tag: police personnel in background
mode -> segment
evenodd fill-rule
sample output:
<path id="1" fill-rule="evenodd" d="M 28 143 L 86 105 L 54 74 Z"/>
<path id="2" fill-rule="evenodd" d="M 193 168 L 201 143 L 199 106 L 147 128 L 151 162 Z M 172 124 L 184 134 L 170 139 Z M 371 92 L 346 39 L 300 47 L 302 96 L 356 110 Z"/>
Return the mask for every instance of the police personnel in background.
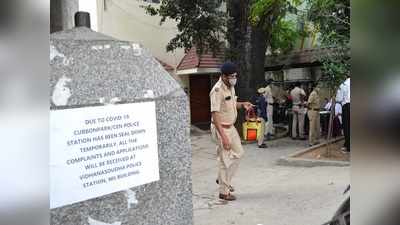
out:
<path id="1" fill-rule="evenodd" d="M 257 143 L 259 148 L 267 148 L 267 146 L 264 142 L 265 122 L 267 118 L 266 109 L 267 107 L 264 95 L 265 89 L 266 88 L 261 88 L 257 89 L 257 97 L 255 102 L 257 113 L 257 117 L 260 121 L 261 125 L 261 127 L 260 131 L 261 135 L 258 135 Z"/>
<path id="2" fill-rule="evenodd" d="M 234 125 L 237 118 L 237 109 L 242 108 L 248 110 L 254 106 L 249 102 L 237 102 L 237 98 L 234 87 L 237 80 L 237 69 L 236 65 L 230 62 L 226 62 L 221 67 L 221 77 L 211 90 L 210 95 L 212 121 L 211 128 L 212 137 L 217 142 L 217 157 L 219 170 L 218 172 L 219 198 L 225 200 L 231 201 L 236 199 L 236 197 L 230 193 L 234 190 L 231 185 L 232 178 L 238 168 L 240 159 L 244 152 L 241 143 L 240 137 Z"/>
<path id="3" fill-rule="evenodd" d="M 292 101 L 292 110 L 293 114 L 292 129 L 292 138 L 295 139 L 305 140 L 304 131 L 304 123 L 305 115 L 304 100 L 306 96 L 306 95 L 305 91 L 301 88 L 300 87 L 300 83 L 296 81 L 295 86 L 295 87 L 290 93 Z M 297 137 L 297 125 L 298 127 L 299 133 L 299 137 Z"/>
<path id="4" fill-rule="evenodd" d="M 320 113 L 319 115 L 320 108 L 320 104 L 319 89 L 314 83 L 313 87 L 313 91 L 310 94 L 307 104 L 308 109 L 309 127 L 309 144 L 310 146 L 314 145 L 319 144 L 318 139 L 319 141 L 320 131 Z"/>
<path id="5" fill-rule="evenodd" d="M 272 91 L 272 85 L 273 79 L 268 79 L 266 88 L 264 90 L 264 94 L 267 104 L 267 119 L 266 128 L 265 132 L 267 136 L 267 140 L 270 140 L 272 135 L 274 135 L 273 128 L 273 112 L 274 108 L 273 103 L 274 105 L 274 99 Z"/>
<path id="6" fill-rule="evenodd" d="M 342 105 L 343 117 L 343 129 L 345 138 L 345 142 L 342 151 L 346 152 L 350 152 L 350 74 L 347 74 L 346 78 L 347 78 L 340 86 L 337 92 L 336 98 L 336 102 Z"/>

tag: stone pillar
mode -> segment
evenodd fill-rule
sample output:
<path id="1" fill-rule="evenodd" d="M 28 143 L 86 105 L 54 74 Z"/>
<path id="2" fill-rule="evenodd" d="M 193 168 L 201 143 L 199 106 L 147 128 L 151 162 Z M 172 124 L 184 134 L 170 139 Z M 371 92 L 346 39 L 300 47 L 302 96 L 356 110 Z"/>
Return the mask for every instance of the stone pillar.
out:
<path id="1" fill-rule="evenodd" d="M 74 15 L 79 9 L 79 0 L 51 0 L 50 3 L 50 33 L 51 33 L 72 28 L 74 27 Z"/>
<path id="2" fill-rule="evenodd" d="M 84 27 L 78 27 L 50 34 L 50 187 L 51 225 L 191 225 L 193 215 L 191 169 L 191 157 L 188 98 L 180 86 L 151 55 L 149 51 L 134 43 L 116 40 Z M 147 172 L 156 170 L 157 177 L 147 182 Z M 144 124 L 150 119 L 157 127 L 149 131 Z M 140 108 L 141 104 L 152 104 L 154 108 Z M 143 157 L 151 153 L 153 157 Z M 78 128 L 73 124 L 82 124 Z M 146 144 L 154 146 L 146 148 Z M 158 155 L 158 161 L 153 160 Z"/>

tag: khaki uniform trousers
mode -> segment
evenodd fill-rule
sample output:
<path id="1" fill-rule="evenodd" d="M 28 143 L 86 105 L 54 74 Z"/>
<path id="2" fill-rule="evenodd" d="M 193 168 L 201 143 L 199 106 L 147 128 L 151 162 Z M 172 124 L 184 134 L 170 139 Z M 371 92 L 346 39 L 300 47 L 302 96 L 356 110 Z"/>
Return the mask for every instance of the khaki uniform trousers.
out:
<path id="1" fill-rule="evenodd" d="M 258 141 L 257 139 L 258 145 L 260 145 L 264 143 L 265 124 L 265 122 L 264 118 L 260 117 L 258 118 L 261 122 L 260 121 L 261 125 L 260 134 L 258 136 Z"/>
<path id="2" fill-rule="evenodd" d="M 266 124 L 265 134 L 272 134 L 274 133 L 273 126 L 273 105 L 269 105 L 268 103 L 267 110 L 267 118 L 268 120 Z"/>
<path id="3" fill-rule="evenodd" d="M 320 134 L 320 116 L 319 111 L 311 110 L 309 110 L 308 113 L 308 117 L 310 122 L 309 131 L 309 143 L 312 145 L 316 144 L 318 142 Z"/>
<path id="4" fill-rule="evenodd" d="M 304 124 L 305 116 L 304 107 L 300 107 L 296 105 L 294 105 L 292 109 L 293 113 L 292 130 L 292 136 L 293 138 L 297 137 L 297 126 L 298 124 L 299 136 L 300 138 L 304 138 Z"/>
<path id="5" fill-rule="evenodd" d="M 212 137 L 216 144 L 218 166 L 219 194 L 228 194 L 232 179 L 236 172 L 239 166 L 240 159 L 244 152 L 241 143 L 240 137 L 234 125 L 229 128 L 223 128 L 224 131 L 230 142 L 231 146 L 231 150 L 227 151 L 223 147 L 222 141 L 218 132 L 213 124 L 211 124 L 211 131 Z"/>

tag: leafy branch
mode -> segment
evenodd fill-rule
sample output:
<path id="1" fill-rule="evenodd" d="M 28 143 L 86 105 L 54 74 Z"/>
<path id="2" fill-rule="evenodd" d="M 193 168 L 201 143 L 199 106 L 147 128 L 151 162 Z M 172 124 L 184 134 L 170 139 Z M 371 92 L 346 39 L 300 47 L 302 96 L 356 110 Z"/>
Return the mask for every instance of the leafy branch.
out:
<path id="1" fill-rule="evenodd" d="M 153 16 L 158 15 L 161 17 L 160 22 L 160 26 L 168 19 L 173 20 L 177 22 L 178 34 L 170 40 L 166 47 L 166 51 L 173 51 L 178 48 L 190 49 L 191 47 L 196 46 L 197 51 L 200 53 L 206 52 L 210 50 L 215 54 L 220 50 L 221 42 L 225 36 L 226 13 L 221 10 L 221 0 L 204 0 L 200 1 L 182 0 L 163 0 L 159 6 L 155 7 L 151 5 L 143 6 L 147 13 Z"/>

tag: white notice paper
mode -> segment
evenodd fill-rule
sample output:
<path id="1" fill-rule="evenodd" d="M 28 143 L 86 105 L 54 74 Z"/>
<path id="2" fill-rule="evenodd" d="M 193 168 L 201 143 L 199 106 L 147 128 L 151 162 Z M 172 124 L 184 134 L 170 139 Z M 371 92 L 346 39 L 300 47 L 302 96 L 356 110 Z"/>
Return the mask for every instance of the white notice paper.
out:
<path id="1" fill-rule="evenodd" d="M 159 170 L 155 102 L 138 103 L 81 108 L 50 111 L 50 207 L 55 208 L 101 196 L 159 180 Z"/>

